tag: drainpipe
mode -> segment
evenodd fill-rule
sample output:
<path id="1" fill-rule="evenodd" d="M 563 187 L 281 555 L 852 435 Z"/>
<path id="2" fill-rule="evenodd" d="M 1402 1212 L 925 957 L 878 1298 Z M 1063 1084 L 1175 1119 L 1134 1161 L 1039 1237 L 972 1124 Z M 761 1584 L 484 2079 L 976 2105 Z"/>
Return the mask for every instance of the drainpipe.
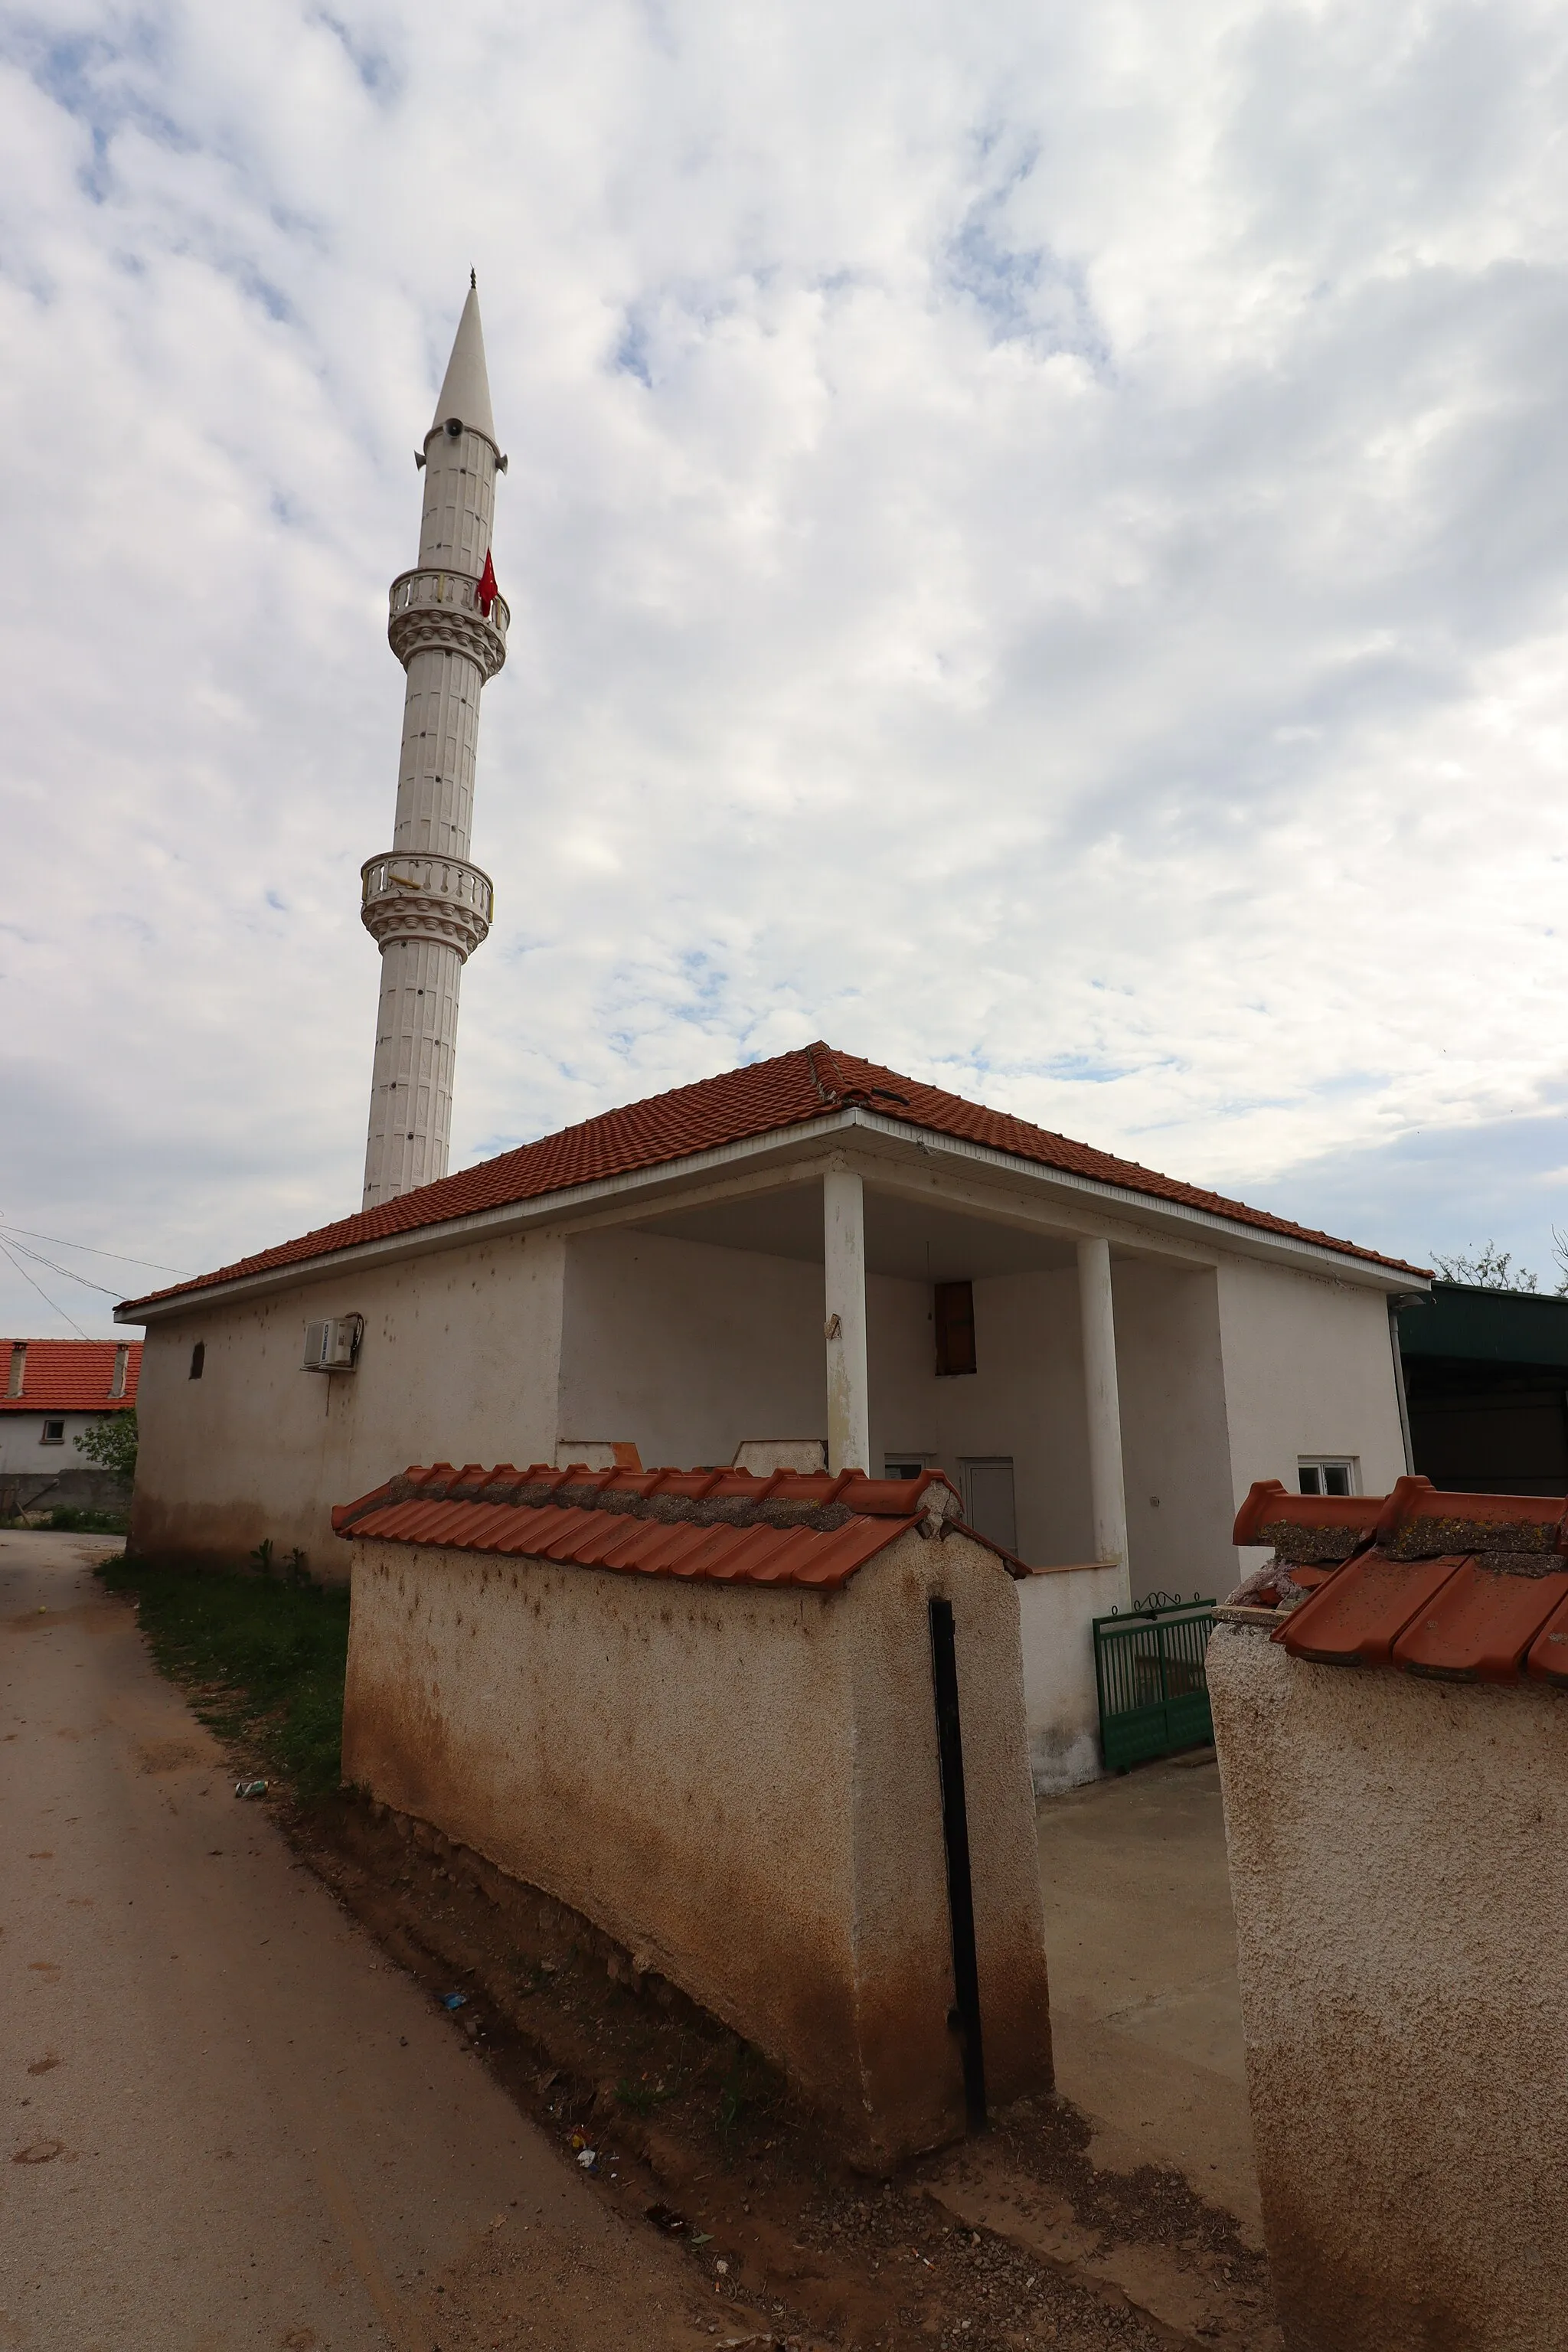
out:
<path id="1" fill-rule="evenodd" d="M 1095 1559 L 1121 1569 L 1118 1607 L 1131 1608 L 1130 1565 L 1110 1265 L 1108 1241 L 1087 1237 L 1077 1244 Z"/>
<path id="2" fill-rule="evenodd" d="M 858 1173 L 846 1168 L 832 1168 L 823 1176 L 828 1468 L 834 1475 L 851 1467 L 869 1473 L 870 1464 L 863 1181 Z"/>

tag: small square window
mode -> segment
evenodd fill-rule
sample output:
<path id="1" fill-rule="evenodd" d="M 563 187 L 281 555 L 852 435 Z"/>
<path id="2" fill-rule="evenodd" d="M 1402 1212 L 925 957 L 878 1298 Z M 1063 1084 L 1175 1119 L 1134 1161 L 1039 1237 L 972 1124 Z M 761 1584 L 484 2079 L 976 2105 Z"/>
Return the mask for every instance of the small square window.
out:
<path id="1" fill-rule="evenodd" d="M 1302 1458 L 1299 1464 L 1299 1486 L 1303 1496 L 1348 1496 L 1359 1491 L 1358 1461 L 1353 1457 Z"/>
<path id="2" fill-rule="evenodd" d="M 64 1444 L 65 1424 L 63 1419 L 45 1419 L 40 1442 L 45 1444 Z"/>

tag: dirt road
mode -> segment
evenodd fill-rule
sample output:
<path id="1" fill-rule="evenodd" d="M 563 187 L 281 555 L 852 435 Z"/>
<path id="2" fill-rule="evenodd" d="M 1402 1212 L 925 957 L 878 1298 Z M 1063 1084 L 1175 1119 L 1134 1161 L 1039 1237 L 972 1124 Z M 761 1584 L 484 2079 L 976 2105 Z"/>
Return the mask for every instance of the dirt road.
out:
<path id="1" fill-rule="evenodd" d="M 7 2108 L 0 2166 L 0 2347 L 31 2352 L 326 2352 L 347 2347 L 456 2352 L 500 2340 L 549 2352 L 672 2352 L 727 2331 L 679 2254 L 605 2207 L 490 2081 L 458 2030 L 353 1924 L 289 1853 L 259 1805 L 237 1801 L 221 1752 L 149 1663 L 127 1606 L 104 1595 L 89 1572 L 104 1538 L 0 1531 L 0 2080 Z"/>

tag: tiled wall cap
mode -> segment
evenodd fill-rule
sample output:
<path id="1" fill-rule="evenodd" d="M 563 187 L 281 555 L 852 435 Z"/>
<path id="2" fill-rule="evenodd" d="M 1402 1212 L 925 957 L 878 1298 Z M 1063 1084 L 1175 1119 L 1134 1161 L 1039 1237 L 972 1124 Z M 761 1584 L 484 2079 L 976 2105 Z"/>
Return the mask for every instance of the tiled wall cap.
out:
<path id="1" fill-rule="evenodd" d="M 1319 1664 L 1360 1666 L 1387 1666 L 1395 1643 L 1418 1612 L 1428 1606 L 1460 1563 L 1455 1559 L 1397 1562 L 1374 1550 L 1348 1562 L 1280 1624 L 1273 1637 L 1294 1657 Z"/>
<path id="2" fill-rule="evenodd" d="M 1456 1568 L 1427 1604 L 1417 1610 L 1393 1647 L 1392 1664 L 1404 1672 L 1447 1680 L 1508 1682 L 1519 1680 L 1527 1653 L 1560 1605 L 1568 1600 L 1568 1569 L 1539 1575 L 1500 1572 L 1471 1558 Z"/>
<path id="3" fill-rule="evenodd" d="M 885 1529 L 878 1544 L 905 1526 L 919 1525 L 928 1536 L 961 1523 L 959 1496 L 942 1473 L 928 1470 L 909 1480 L 872 1480 L 860 1472 L 754 1475 L 728 1469 L 637 1471 L 535 1465 L 524 1473 L 510 1465 L 466 1465 L 460 1473 L 443 1463 L 412 1466 L 370 1493 L 332 1510 L 333 1531 L 345 1538 L 374 1532 L 410 1541 L 457 1543 L 452 1528 L 460 1526 L 479 1548 L 533 1549 L 565 1539 L 565 1529 L 603 1517 L 605 1544 L 619 1543 L 627 1526 L 706 1528 L 716 1517 L 741 1534 L 768 1520 L 773 1534 L 781 1531 L 770 1515 L 785 1508 L 816 1535 L 834 1532 L 851 1520 Z M 447 1516 L 451 1510 L 483 1514 L 458 1522 Z M 687 1507 L 672 1523 L 669 1505 Z M 513 1520 L 510 1537 L 500 1514 Z M 1004 1554 L 1011 1571 L 1021 1566 Z"/>
<path id="4" fill-rule="evenodd" d="M 1417 1557 L 1424 1540 L 1432 1557 L 1442 1551 L 1467 1553 L 1490 1550 L 1543 1552 L 1561 1549 L 1564 1503 L 1563 1496 L 1519 1496 L 1440 1490 L 1421 1475 L 1401 1478 L 1388 1495 L 1377 1522 L 1376 1543 L 1401 1557 Z"/>
<path id="5" fill-rule="evenodd" d="M 1386 1501 L 1383 1496 L 1309 1496 L 1292 1492 L 1277 1479 L 1254 1482 L 1237 1516 L 1231 1540 L 1241 1547 L 1265 1539 L 1260 1531 L 1276 1525 L 1317 1528 L 1349 1529 L 1371 1538 Z"/>

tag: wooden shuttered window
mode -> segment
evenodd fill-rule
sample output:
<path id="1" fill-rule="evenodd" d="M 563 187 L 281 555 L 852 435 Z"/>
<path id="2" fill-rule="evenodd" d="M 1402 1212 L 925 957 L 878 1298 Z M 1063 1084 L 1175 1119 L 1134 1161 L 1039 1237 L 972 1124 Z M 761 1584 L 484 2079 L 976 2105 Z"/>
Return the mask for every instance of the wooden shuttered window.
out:
<path id="1" fill-rule="evenodd" d="M 972 1281 L 939 1282 L 934 1286 L 934 1319 L 937 1372 L 940 1377 L 975 1373 L 977 1366 Z"/>

